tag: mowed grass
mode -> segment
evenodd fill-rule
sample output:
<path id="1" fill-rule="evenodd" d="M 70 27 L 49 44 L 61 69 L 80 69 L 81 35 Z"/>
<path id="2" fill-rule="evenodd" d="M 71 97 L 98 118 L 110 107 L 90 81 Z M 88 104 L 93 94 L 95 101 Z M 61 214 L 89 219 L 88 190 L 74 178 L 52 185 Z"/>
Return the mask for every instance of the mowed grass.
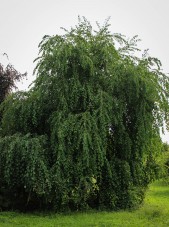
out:
<path id="1" fill-rule="evenodd" d="M 132 211 L 106 212 L 86 212 L 82 213 L 60 214 L 56 214 L 52 213 L 48 214 L 26 214 L 14 212 L 0 212 L 0 227 L 14 226 L 25 227 L 32 227 L 36 226 L 43 227 L 60 227 L 71 226 L 75 227 L 88 226 L 108 227 L 112 226 L 125 227 L 127 226 L 132 227 L 132 226 L 139 227 L 149 227 L 153 226 L 158 227 L 165 226 L 169 226 L 169 186 L 164 183 L 159 181 L 152 184 L 147 192 L 146 198 L 144 203 L 138 210 Z"/>

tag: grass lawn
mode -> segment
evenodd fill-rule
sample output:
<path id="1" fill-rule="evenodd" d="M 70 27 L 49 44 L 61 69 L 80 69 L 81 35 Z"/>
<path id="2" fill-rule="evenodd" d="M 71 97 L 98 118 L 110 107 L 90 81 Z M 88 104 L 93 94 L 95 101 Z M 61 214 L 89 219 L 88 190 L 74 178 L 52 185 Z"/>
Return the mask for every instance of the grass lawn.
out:
<path id="1" fill-rule="evenodd" d="M 169 227 L 169 187 L 162 182 L 154 182 L 150 187 L 147 193 L 145 201 L 143 205 L 140 209 L 133 211 L 107 212 L 94 212 L 74 213 L 66 215 L 62 214 L 54 214 L 54 213 L 46 215 L 44 214 L 25 214 L 14 212 L 0 212 L 0 227 L 14 226 L 25 227 L 29 226 L 30 227 L 38 226 L 39 227 L 59 227 L 71 226 L 75 227 L 88 226 L 108 227 L 113 226 L 124 227 L 128 226 L 129 227 L 135 226 L 136 227 L 149 227 L 153 226 L 158 227 L 164 226 Z"/>

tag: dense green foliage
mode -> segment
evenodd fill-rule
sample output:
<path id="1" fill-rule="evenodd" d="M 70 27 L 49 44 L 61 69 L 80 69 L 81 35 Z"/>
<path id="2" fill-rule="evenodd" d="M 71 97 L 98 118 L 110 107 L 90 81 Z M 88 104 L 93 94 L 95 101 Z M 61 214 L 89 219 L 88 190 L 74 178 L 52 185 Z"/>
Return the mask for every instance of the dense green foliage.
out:
<path id="1" fill-rule="evenodd" d="M 163 169 L 162 167 L 163 171 L 163 176 L 162 176 L 164 181 L 168 184 L 169 184 L 169 144 L 165 142 L 164 144 L 163 142 L 163 147 L 162 152 L 163 150 L 162 155 L 162 163 Z"/>
<path id="2" fill-rule="evenodd" d="M 101 27 L 98 24 L 98 31 L 93 31 L 89 22 L 84 19 L 76 26 L 69 31 L 65 31 L 65 35 L 45 36 L 40 44 L 40 56 L 35 60 L 38 61 L 36 69 L 37 75 L 33 88 L 28 92 L 20 92 L 13 94 L 6 99 L 1 106 L 3 117 L 1 123 L 0 156 L 0 182 L 3 186 L 1 190 L 1 197 L 7 200 L 8 207 L 21 207 L 52 208 L 56 210 L 76 210 L 90 208 L 101 208 L 116 209 L 137 206 L 142 202 L 145 190 L 149 182 L 155 178 L 158 173 L 158 167 L 155 161 L 161 147 L 159 128 L 168 118 L 168 92 L 169 78 L 160 71 L 161 62 L 144 54 L 141 59 L 133 55 L 137 48 L 137 36 L 128 41 L 121 35 L 110 33 L 108 23 Z M 19 206 L 17 201 L 23 202 Z"/>

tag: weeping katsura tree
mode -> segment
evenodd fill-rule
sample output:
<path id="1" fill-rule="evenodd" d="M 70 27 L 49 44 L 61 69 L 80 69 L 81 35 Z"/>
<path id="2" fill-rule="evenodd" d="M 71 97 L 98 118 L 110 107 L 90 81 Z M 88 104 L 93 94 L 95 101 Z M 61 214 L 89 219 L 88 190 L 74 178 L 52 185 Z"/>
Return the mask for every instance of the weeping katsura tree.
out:
<path id="1" fill-rule="evenodd" d="M 45 36 L 39 46 L 40 50 L 36 68 L 37 78 L 32 89 L 26 93 L 17 93 L 8 98 L 0 107 L 3 112 L 2 127 L 2 137 L 0 141 L 0 147 L 3 147 L 3 163 L 8 162 L 9 151 L 14 154 L 18 146 L 22 150 L 17 150 L 18 160 L 24 159 L 24 164 L 16 168 L 23 168 L 22 177 L 17 179 L 17 183 L 24 196 L 29 197 L 28 201 L 34 201 L 46 207 L 51 207 L 57 210 L 94 208 L 115 209 L 133 207 L 139 205 L 143 200 L 146 187 L 151 180 L 155 179 L 158 174 L 158 166 L 155 161 L 160 151 L 161 143 L 159 129 L 164 122 L 168 123 L 168 94 L 169 79 L 161 70 L 161 64 L 159 60 L 151 57 L 145 52 L 140 59 L 136 54 L 138 37 L 134 37 L 130 40 L 119 34 L 110 34 L 108 21 L 102 26 L 98 24 L 98 30 L 94 31 L 90 23 L 84 18 L 80 19 L 77 26 L 69 31 L 65 30 L 65 35 Z M 1 175 L 6 185 L 10 185 L 12 190 L 17 190 L 9 184 L 13 180 L 10 176 L 8 168 L 2 167 Z M 15 172 L 17 162 L 13 162 L 9 170 Z M 39 166 L 36 175 L 34 172 L 37 167 L 35 163 Z M 18 144 L 27 140 L 22 147 Z M 33 181 L 29 172 L 34 173 Z M 32 140 L 38 141 L 33 145 Z M 37 184 L 38 178 L 42 183 Z M 8 146 L 4 145 L 7 140 Z M 45 137 L 45 142 L 41 139 Z M 29 159 L 25 159 L 28 154 Z M 10 140 L 13 145 L 10 146 Z"/>

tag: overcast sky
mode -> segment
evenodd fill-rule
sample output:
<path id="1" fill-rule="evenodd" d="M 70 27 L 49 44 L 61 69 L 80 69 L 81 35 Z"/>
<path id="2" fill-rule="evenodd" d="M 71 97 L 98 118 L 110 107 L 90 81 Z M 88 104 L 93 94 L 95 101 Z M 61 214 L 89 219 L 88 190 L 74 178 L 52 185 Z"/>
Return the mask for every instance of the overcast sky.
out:
<path id="1" fill-rule="evenodd" d="M 163 65 L 164 72 L 169 74 L 169 0 L 0 0 L 0 62 L 5 65 L 9 62 L 3 53 L 7 53 L 10 61 L 15 67 L 19 71 L 23 73 L 26 71 L 28 72 L 28 80 L 23 81 L 19 86 L 20 89 L 26 89 L 33 79 L 32 72 L 35 66 L 32 61 L 38 56 L 38 45 L 44 35 L 53 35 L 61 33 L 60 27 L 64 27 L 68 29 L 78 23 L 77 22 L 78 15 L 84 16 L 94 25 L 95 21 L 102 23 L 110 16 L 111 29 L 112 33 L 122 33 L 128 37 L 132 37 L 137 34 L 141 40 L 140 47 L 143 50 L 148 48 L 151 56 L 159 58 Z M 169 141 L 169 135 L 163 138 Z"/>

